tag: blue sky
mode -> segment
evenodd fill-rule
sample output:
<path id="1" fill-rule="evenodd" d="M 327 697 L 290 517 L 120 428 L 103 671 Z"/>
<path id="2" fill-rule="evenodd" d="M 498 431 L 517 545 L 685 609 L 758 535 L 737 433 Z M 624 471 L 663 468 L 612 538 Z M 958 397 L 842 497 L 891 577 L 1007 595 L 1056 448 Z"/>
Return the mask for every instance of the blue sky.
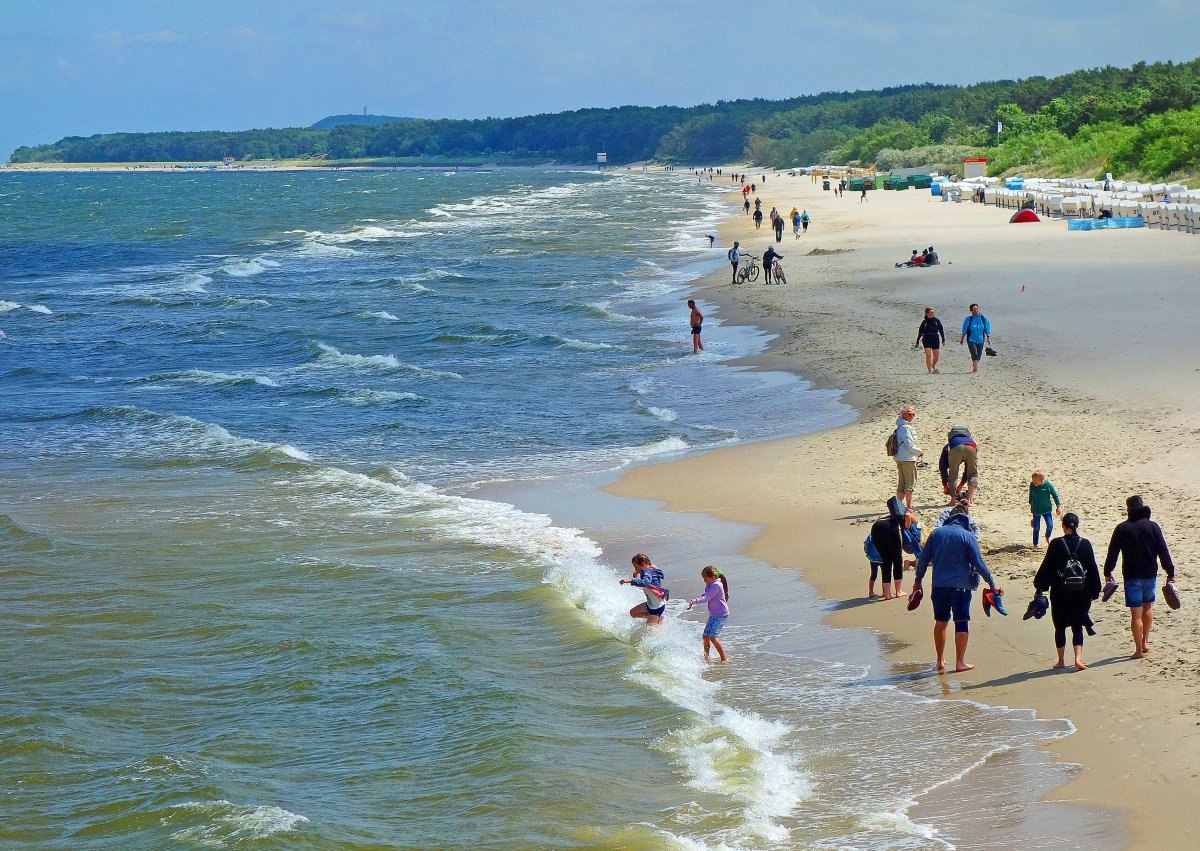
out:
<path id="1" fill-rule="evenodd" d="M 1115 4 L 1096 0 L 908 0 L 848 0 L 835 4 L 793 0 L 736 3 L 723 0 L 523 0 L 156 0 L 0 0 L 0 158 L 18 146 L 101 132 L 305 126 L 327 115 L 354 112 L 431 117 L 503 116 L 622 104 L 683 105 L 750 97 L 774 99 L 829 90 L 866 89 L 913 82 L 963 83 L 1056 74 L 1083 67 L 1161 60 L 1189 60 L 1200 54 L 1200 0 L 1137 0 Z"/>

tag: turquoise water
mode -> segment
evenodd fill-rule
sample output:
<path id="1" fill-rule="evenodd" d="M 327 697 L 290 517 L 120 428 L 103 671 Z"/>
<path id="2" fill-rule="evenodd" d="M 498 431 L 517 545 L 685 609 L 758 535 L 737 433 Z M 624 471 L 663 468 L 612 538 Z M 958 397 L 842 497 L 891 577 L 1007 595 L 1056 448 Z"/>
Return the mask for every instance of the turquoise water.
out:
<path id="1" fill-rule="evenodd" d="M 844 423 L 855 416 L 832 391 L 815 391 L 796 378 L 721 365 L 764 348 L 763 334 L 707 322 L 708 353 L 692 356 L 683 300 L 693 276 L 724 263 L 703 237 L 725 210 L 718 186 L 692 183 L 686 175 L 519 170 L 483 172 L 0 175 L 0 516 L 0 682 L 0 844 L 44 848 L 739 847 L 944 847 L 962 823 L 909 818 L 914 801 L 950 776 L 1064 733 L 1064 724 L 903 693 L 891 679 L 872 683 L 873 640 L 842 640 L 820 626 L 820 608 L 758 607 L 729 633 L 742 650 L 736 670 L 706 672 L 696 653 L 698 622 L 675 617 L 651 635 L 625 615 L 641 594 L 615 584 L 633 550 L 650 547 L 672 564 L 703 558 L 675 543 L 729 532 L 622 514 L 604 534 L 621 544 L 602 549 L 593 528 L 609 523 L 572 484 L 648 458 Z M 924 768 L 899 776 L 872 738 L 876 723 L 914 728 L 903 753 Z M 492 482 L 548 488 L 548 505 L 519 507 L 476 495 Z M 699 580 L 668 567 L 680 600 Z M 746 563 L 739 572 L 766 587 L 767 569 Z"/>

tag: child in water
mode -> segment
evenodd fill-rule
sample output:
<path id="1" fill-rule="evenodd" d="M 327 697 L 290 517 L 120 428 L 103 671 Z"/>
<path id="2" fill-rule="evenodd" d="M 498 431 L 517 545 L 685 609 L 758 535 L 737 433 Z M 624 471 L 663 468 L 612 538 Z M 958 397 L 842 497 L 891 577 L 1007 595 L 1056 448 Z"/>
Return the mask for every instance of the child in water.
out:
<path id="1" fill-rule="evenodd" d="M 709 616 L 703 632 L 704 661 L 710 661 L 710 648 L 716 647 L 721 664 L 729 661 L 721 643 L 717 637 L 722 629 L 729 614 L 728 599 L 728 583 L 723 574 L 714 566 L 710 565 L 702 568 L 701 575 L 706 584 L 705 593 L 701 596 L 689 601 L 687 608 L 690 610 L 693 606 L 703 601 L 707 601 Z"/>
<path id="2" fill-rule="evenodd" d="M 1031 476 L 1031 483 L 1029 487 L 1029 500 L 1032 517 L 1031 521 L 1033 544 L 1035 548 L 1038 544 L 1040 522 L 1045 521 L 1045 532 L 1043 540 L 1048 544 L 1053 531 L 1053 518 L 1051 512 L 1051 505 L 1053 501 L 1054 513 L 1061 516 L 1062 512 L 1060 497 L 1054 486 L 1041 471 L 1034 471 Z"/>
<path id="3" fill-rule="evenodd" d="M 657 624 L 662 622 L 670 592 L 661 586 L 664 576 L 663 571 L 651 562 L 649 556 L 643 553 L 639 553 L 632 557 L 633 577 L 620 579 L 620 584 L 627 584 L 641 588 L 645 594 L 646 602 L 633 607 L 629 613 L 632 618 L 643 618 L 650 624 Z"/>

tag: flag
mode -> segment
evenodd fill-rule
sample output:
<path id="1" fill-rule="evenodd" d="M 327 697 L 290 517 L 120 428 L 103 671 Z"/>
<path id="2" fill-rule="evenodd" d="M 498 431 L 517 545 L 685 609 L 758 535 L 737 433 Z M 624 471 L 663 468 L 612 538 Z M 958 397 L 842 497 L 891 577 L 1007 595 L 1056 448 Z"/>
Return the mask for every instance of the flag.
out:
<path id="1" fill-rule="evenodd" d="M 999 136 L 1003 128 L 1003 126 L 1002 122 L 998 120 L 996 126 L 996 132 Z"/>

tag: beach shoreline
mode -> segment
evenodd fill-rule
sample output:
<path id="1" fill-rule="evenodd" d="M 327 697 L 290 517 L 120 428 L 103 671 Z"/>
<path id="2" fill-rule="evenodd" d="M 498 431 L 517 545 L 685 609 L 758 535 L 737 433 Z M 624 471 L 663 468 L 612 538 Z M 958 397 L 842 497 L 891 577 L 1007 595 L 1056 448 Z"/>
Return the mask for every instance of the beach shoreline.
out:
<path id="1" fill-rule="evenodd" d="M 1053 648 L 1048 621 L 1019 622 L 1041 553 L 1030 546 L 1025 488 L 1033 468 L 1045 468 L 1103 559 L 1108 533 L 1122 517 L 1124 496 L 1140 491 L 1158 512 L 1186 590 L 1187 568 L 1200 549 L 1195 533 L 1196 427 L 1200 422 L 1194 352 L 1182 311 L 1151 310 L 1160 303 L 1184 303 L 1200 245 L 1185 235 L 1142 230 L 1084 243 L 1061 222 L 1011 227 L 1004 211 L 985 206 L 939 203 L 925 192 L 874 192 L 864 205 L 855 197 L 835 198 L 807 177 L 772 174 L 757 194 L 786 215 L 794 202 L 810 210 L 815 226 L 799 240 L 787 228 L 781 249 L 790 280 L 786 287 L 730 286 L 725 269 L 696 282 L 696 297 L 715 306 L 720 324 L 745 322 L 779 334 L 765 353 L 746 362 L 756 368 L 793 370 L 819 386 L 845 388 L 844 400 L 862 412 L 858 423 L 813 435 L 723 448 L 687 458 L 635 467 L 607 489 L 614 494 L 662 500 L 670 511 L 701 512 L 751 525 L 760 530 L 745 552 L 780 568 L 797 568 L 829 603 L 832 626 L 873 629 L 882 635 L 896 664 L 932 659 L 928 608 L 909 614 L 900 603 L 866 602 L 861 539 L 894 487 L 895 469 L 881 447 L 900 404 L 918 406 L 917 430 L 931 464 L 918 483 L 916 502 L 930 526 L 942 497 L 932 466 L 948 426 L 964 420 L 980 439 L 982 479 L 978 509 L 983 549 L 1015 617 L 984 620 L 977 609 L 969 656 L 977 670 L 942 678 L 946 698 L 1034 709 L 1040 717 L 1070 718 L 1077 732 L 1044 747 L 1084 770 L 1046 799 L 1119 809 L 1127 815 L 1131 846 L 1189 847 L 1198 837 L 1187 820 L 1162 818 L 1160 812 L 1185 812 L 1193 794 L 1200 738 L 1190 717 L 1198 703 L 1196 661 L 1186 651 L 1200 624 L 1188 602 L 1176 613 L 1159 604 L 1152 659 L 1128 662 L 1127 616 L 1120 599 L 1092 607 L 1100 634 L 1085 647 L 1088 672 L 1052 672 Z M 979 301 L 991 317 L 1001 358 L 985 359 L 978 376 L 970 377 L 956 333 L 968 301 Z M 949 339 L 941 376 L 925 375 L 921 353 L 909 351 L 923 303 L 938 306 Z M 757 255 L 774 237 L 735 214 L 721 228 L 722 247 L 736 239 Z M 935 269 L 894 269 L 913 246 L 936 245 L 945 265 Z M 1156 330 L 1153 337 L 1126 334 L 1130 322 Z M 1139 281 L 1137 298 L 1128 299 L 1131 275 Z M 705 336 L 720 335 L 720 325 L 709 321 Z M 731 183 L 731 210 L 741 199 Z"/>

